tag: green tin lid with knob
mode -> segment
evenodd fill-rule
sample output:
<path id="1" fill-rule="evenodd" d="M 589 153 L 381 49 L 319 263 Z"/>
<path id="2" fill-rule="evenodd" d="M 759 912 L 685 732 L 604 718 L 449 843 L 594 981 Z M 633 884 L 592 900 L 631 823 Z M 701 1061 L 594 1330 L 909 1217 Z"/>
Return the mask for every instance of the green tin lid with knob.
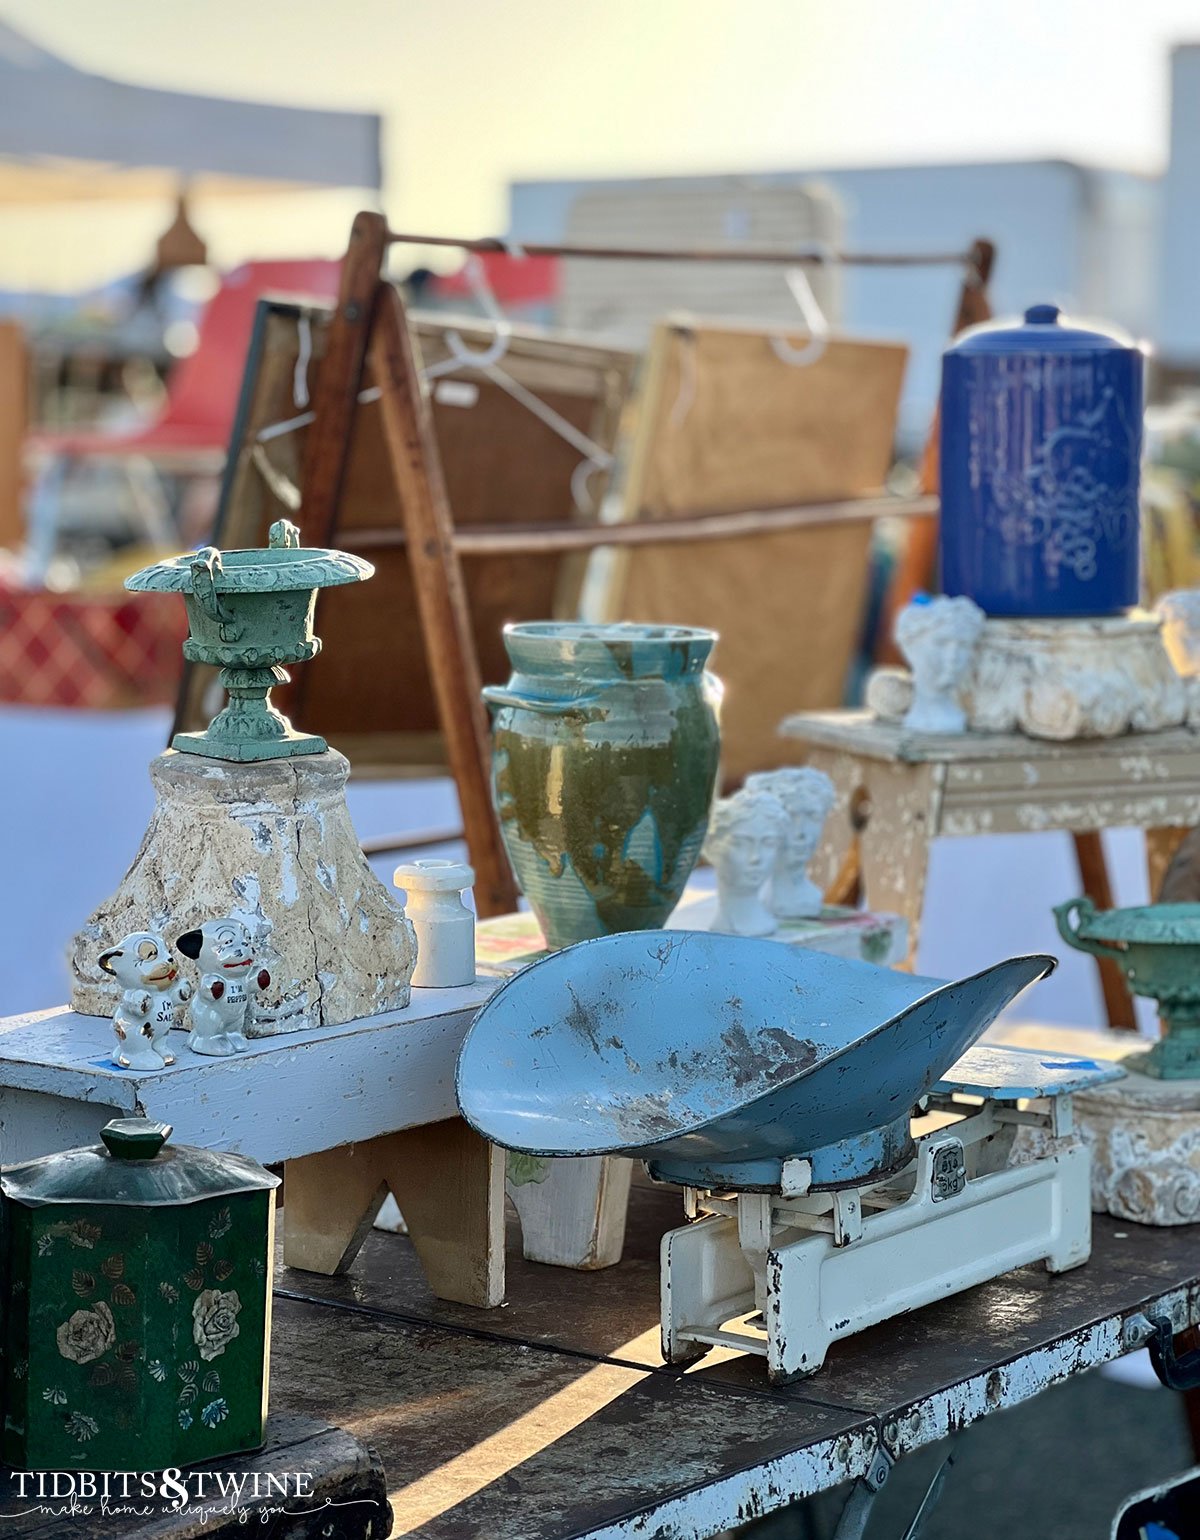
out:
<path id="1" fill-rule="evenodd" d="M 106 1123 L 98 1145 L 66 1151 L 0 1170 L 0 1269 L 5 1307 L 0 1314 L 0 1459 L 14 1468 L 33 1470 L 153 1471 L 212 1459 L 261 1446 L 265 1433 L 276 1175 L 238 1154 L 170 1144 L 170 1125 L 135 1116 Z"/>
<path id="2" fill-rule="evenodd" d="M 155 1206 L 187 1204 L 249 1190 L 276 1188 L 281 1181 L 256 1162 L 236 1154 L 168 1144 L 172 1126 L 144 1118 L 134 1117 L 112 1120 L 101 1129 L 102 1146 L 84 1147 L 5 1168 L 0 1175 L 0 1188 L 7 1198 L 29 1207 L 67 1203 Z"/>

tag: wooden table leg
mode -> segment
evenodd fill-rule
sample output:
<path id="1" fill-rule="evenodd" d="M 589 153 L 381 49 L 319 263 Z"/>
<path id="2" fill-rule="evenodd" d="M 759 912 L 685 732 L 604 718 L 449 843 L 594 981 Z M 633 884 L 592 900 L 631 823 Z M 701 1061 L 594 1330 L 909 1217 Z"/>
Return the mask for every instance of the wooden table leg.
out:
<path id="1" fill-rule="evenodd" d="M 380 1137 L 285 1162 L 284 1211 L 284 1262 L 290 1266 L 327 1275 L 348 1271 L 362 1244 L 387 1193 L 380 1148 L 385 1140 Z"/>
<path id="2" fill-rule="evenodd" d="M 1107 910 L 1113 908 L 1113 894 L 1103 847 L 1101 830 L 1074 832 L 1072 838 L 1083 892 L 1098 909 Z M 1108 1027 L 1116 1029 L 1136 1029 L 1137 1023 L 1133 1000 L 1123 973 L 1115 962 L 1097 957 L 1096 963 L 1100 979 Z"/>
<path id="3" fill-rule="evenodd" d="M 820 845 L 810 866 L 810 874 L 823 893 L 826 904 L 856 906 L 859 898 L 861 853 L 860 847 L 861 811 L 867 799 L 863 762 L 854 756 L 814 747 L 807 755 L 807 765 L 826 773 L 834 783 L 836 799 L 825 825 Z"/>
<path id="4" fill-rule="evenodd" d="M 930 843 L 936 831 L 946 767 L 935 764 L 887 763 L 832 750 L 814 749 L 808 754 L 808 764 L 827 773 L 833 781 L 837 799 L 823 830 L 822 843 L 809 870 L 830 903 L 844 901 L 847 879 L 860 864 L 864 899 L 868 909 L 898 914 L 906 920 L 908 935 L 906 967 L 910 971 L 915 965 Z"/>
<path id="5" fill-rule="evenodd" d="M 871 761 L 866 767 L 867 801 L 862 811 L 861 856 L 864 901 L 868 909 L 899 914 L 908 922 L 908 947 L 905 968 L 912 972 L 916 962 L 930 845 L 937 827 L 945 766 L 927 764 L 907 765 Z"/>
<path id="6" fill-rule="evenodd" d="M 1145 838 L 1150 897 L 1151 903 L 1158 900 L 1168 867 L 1183 841 L 1191 831 L 1185 827 L 1161 827 L 1145 829 Z"/>
<path id="7" fill-rule="evenodd" d="M 328 1275 L 349 1269 L 389 1189 L 396 1198 L 431 1289 L 441 1298 L 484 1308 L 500 1304 L 504 1295 L 504 1156 L 457 1117 L 286 1162 L 285 1172 L 284 1259 L 288 1265 Z"/>

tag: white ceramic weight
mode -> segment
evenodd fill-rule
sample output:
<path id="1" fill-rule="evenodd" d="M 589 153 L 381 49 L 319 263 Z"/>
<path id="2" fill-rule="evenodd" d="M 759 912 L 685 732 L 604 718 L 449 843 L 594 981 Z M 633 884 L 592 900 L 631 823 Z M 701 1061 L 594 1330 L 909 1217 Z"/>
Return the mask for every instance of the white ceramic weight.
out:
<path id="1" fill-rule="evenodd" d="M 404 863 L 395 869 L 392 882 L 406 893 L 406 912 L 416 932 L 417 958 L 412 984 L 424 988 L 451 988 L 475 982 L 475 915 L 463 902 L 462 894 L 474 883 L 474 870 L 464 862 L 430 858 Z"/>

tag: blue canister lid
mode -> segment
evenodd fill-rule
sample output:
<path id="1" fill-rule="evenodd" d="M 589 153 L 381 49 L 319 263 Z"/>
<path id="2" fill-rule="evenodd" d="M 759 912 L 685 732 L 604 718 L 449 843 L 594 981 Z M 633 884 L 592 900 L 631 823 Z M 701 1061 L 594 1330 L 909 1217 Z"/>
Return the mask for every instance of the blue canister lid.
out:
<path id="1" fill-rule="evenodd" d="M 1103 353 L 1141 351 L 1131 337 L 1119 329 L 1091 329 L 1072 325 L 1057 306 L 1048 303 L 1033 305 L 1025 311 L 1021 322 L 1006 319 L 990 321 L 964 330 L 945 350 L 952 354 L 985 354 L 990 355 L 1023 354 Z"/>

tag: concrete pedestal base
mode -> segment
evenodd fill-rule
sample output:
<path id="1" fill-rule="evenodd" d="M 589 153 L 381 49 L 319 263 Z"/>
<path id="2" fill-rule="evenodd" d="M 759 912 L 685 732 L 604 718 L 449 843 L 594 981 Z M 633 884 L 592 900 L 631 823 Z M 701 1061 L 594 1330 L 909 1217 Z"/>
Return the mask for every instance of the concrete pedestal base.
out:
<path id="1" fill-rule="evenodd" d="M 416 953 L 413 929 L 398 898 L 375 877 L 361 851 L 344 798 L 349 762 L 335 751 L 284 760 L 239 764 L 168 751 L 150 763 L 157 804 L 140 849 L 115 894 L 95 911 L 71 944 L 72 1008 L 85 1014 L 108 1015 L 116 1005 L 119 985 L 97 967 L 97 956 L 131 931 L 153 930 L 169 941 L 207 919 L 232 915 L 247 924 L 274 983 L 260 998 L 250 1035 L 259 1036 L 339 1024 L 407 1006 Z M 179 959 L 195 985 L 195 966 Z"/>
<path id="2" fill-rule="evenodd" d="M 1138 1223 L 1166 1226 L 1200 1221 L 1200 1081 L 1161 1081 L 1132 1072 L 1124 1080 L 1076 1095 L 1074 1102 L 1076 1120 L 1092 1154 L 1092 1209 Z"/>

